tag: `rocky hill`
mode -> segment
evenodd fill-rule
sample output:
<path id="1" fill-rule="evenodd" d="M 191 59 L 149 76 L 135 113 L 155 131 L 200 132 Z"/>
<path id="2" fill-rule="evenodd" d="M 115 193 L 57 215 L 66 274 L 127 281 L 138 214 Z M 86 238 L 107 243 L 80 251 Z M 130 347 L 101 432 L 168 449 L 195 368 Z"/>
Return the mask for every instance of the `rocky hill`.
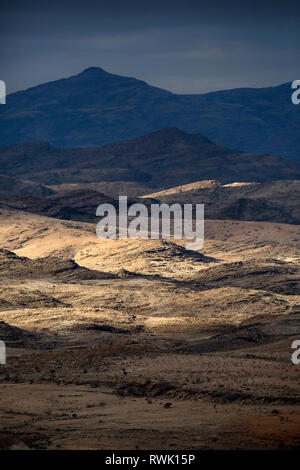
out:
<path id="1" fill-rule="evenodd" d="M 201 181 L 149 194 L 141 197 L 156 198 L 161 202 L 170 203 L 178 203 L 183 204 L 188 203 L 205 205 L 205 219 L 223 219 L 276 222 L 296 224 L 300 224 L 300 210 L 299 206 L 300 194 L 300 181 L 277 181 L 261 183 L 236 183 L 224 185 L 217 181 L 214 180 L 210 181 Z"/>

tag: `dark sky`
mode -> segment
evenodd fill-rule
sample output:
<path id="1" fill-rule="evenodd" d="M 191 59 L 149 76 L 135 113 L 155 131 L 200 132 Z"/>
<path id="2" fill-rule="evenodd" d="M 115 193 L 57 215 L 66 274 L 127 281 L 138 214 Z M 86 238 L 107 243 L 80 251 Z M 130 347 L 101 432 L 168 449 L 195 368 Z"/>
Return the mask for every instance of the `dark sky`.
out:
<path id="1" fill-rule="evenodd" d="M 0 0 L 0 41 L 1 64 L 0 79 L 5 80 L 9 91 L 24 89 L 37 84 L 75 74 L 90 66 L 99 66 L 110 72 L 142 79 L 151 84 L 179 93 L 199 93 L 218 89 L 275 85 L 300 78 L 300 0 L 203 1 L 199 0 L 136 2 L 112 0 L 58 1 Z"/>

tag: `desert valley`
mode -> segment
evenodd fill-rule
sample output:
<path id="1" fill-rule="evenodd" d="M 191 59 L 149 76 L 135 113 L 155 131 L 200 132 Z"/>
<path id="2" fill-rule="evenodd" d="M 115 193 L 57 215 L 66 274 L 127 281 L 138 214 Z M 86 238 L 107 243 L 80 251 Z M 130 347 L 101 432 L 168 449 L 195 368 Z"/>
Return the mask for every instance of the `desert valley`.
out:
<path id="1" fill-rule="evenodd" d="M 194 96 L 171 94 L 134 79 L 125 79 L 91 67 L 77 76 L 12 94 L 0 119 L 6 130 L 0 143 L 0 339 L 6 343 L 7 363 L 0 366 L 0 449 L 149 449 L 183 450 L 242 449 L 300 449 L 300 399 L 299 366 L 292 363 L 292 342 L 300 339 L 300 200 L 299 127 L 295 124 L 285 140 L 280 132 L 288 132 L 278 124 L 276 133 L 270 122 L 273 114 L 274 88 L 251 91 L 251 109 L 241 112 L 239 134 L 234 117 L 243 103 L 246 90 Z M 205 235 L 203 248 L 196 251 L 186 249 L 184 239 L 99 239 L 96 235 L 96 207 L 102 203 L 117 205 L 118 195 L 127 195 L 130 202 L 153 204 L 205 204 Z M 268 138 L 253 141 L 255 115 L 268 134 Z M 151 109 L 151 123 L 146 126 L 145 110 Z M 93 98 L 103 112 L 96 117 Z M 286 85 L 279 88 L 282 96 L 290 90 Z M 262 95 L 266 111 L 259 114 Z M 125 112 L 116 118 L 115 109 Z M 24 115 L 31 123 L 26 128 Z M 94 130 L 101 125 L 102 135 Z M 208 138 L 198 130 L 207 130 Z"/>

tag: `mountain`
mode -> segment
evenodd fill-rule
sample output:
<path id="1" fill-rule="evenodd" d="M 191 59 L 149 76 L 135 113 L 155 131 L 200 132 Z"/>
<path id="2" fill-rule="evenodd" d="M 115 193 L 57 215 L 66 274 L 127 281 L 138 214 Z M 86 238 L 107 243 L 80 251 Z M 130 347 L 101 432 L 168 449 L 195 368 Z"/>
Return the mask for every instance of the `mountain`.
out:
<path id="1" fill-rule="evenodd" d="M 97 146 L 142 136 L 150 132 L 167 127 L 178 127 L 187 132 L 201 133 L 220 145 L 256 153 L 270 153 L 296 160 L 300 160 L 300 106 L 293 105 L 291 101 L 291 82 L 279 86 L 255 89 L 246 88 L 191 95 L 179 95 L 151 86 L 143 81 L 109 73 L 98 67 L 90 67 L 77 75 L 44 84 L 8 95 L 6 106 L 0 106 L 0 122 L 1 130 L 0 145 L 5 146 L 16 143 L 48 141 L 52 145 L 59 147 Z"/>
<path id="2" fill-rule="evenodd" d="M 61 183 L 88 183 L 100 181 L 133 181 L 146 184 L 154 188 L 165 188 L 202 180 L 218 179 L 223 184 L 235 181 L 256 181 L 261 182 L 282 179 L 300 179 L 300 163 L 288 161 L 279 157 L 263 154 L 252 154 L 235 151 L 219 146 L 200 134 L 190 134 L 175 128 L 167 128 L 135 139 L 101 147 L 87 148 L 57 149 L 46 143 L 18 144 L 0 148 L 0 172 L 14 177 L 31 179 L 40 183 L 53 185 Z"/>

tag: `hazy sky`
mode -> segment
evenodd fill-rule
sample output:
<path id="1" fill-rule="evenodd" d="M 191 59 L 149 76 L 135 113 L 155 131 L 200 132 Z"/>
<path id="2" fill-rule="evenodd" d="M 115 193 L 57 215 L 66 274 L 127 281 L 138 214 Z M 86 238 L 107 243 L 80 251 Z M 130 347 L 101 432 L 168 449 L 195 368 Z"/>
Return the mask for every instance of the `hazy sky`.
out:
<path id="1" fill-rule="evenodd" d="M 1 58 L 0 79 L 6 80 L 8 91 L 24 89 L 37 84 L 75 74 L 90 66 L 99 66 L 110 72 L 142 79 L 153 85 L 180 93 L 199 93 L 218 89 L 275 85 L 300 78 L 300 0 L 203 1 L 144 1 L 108 0 L 62 1 L 0 0 L 0 48 Z"/>

